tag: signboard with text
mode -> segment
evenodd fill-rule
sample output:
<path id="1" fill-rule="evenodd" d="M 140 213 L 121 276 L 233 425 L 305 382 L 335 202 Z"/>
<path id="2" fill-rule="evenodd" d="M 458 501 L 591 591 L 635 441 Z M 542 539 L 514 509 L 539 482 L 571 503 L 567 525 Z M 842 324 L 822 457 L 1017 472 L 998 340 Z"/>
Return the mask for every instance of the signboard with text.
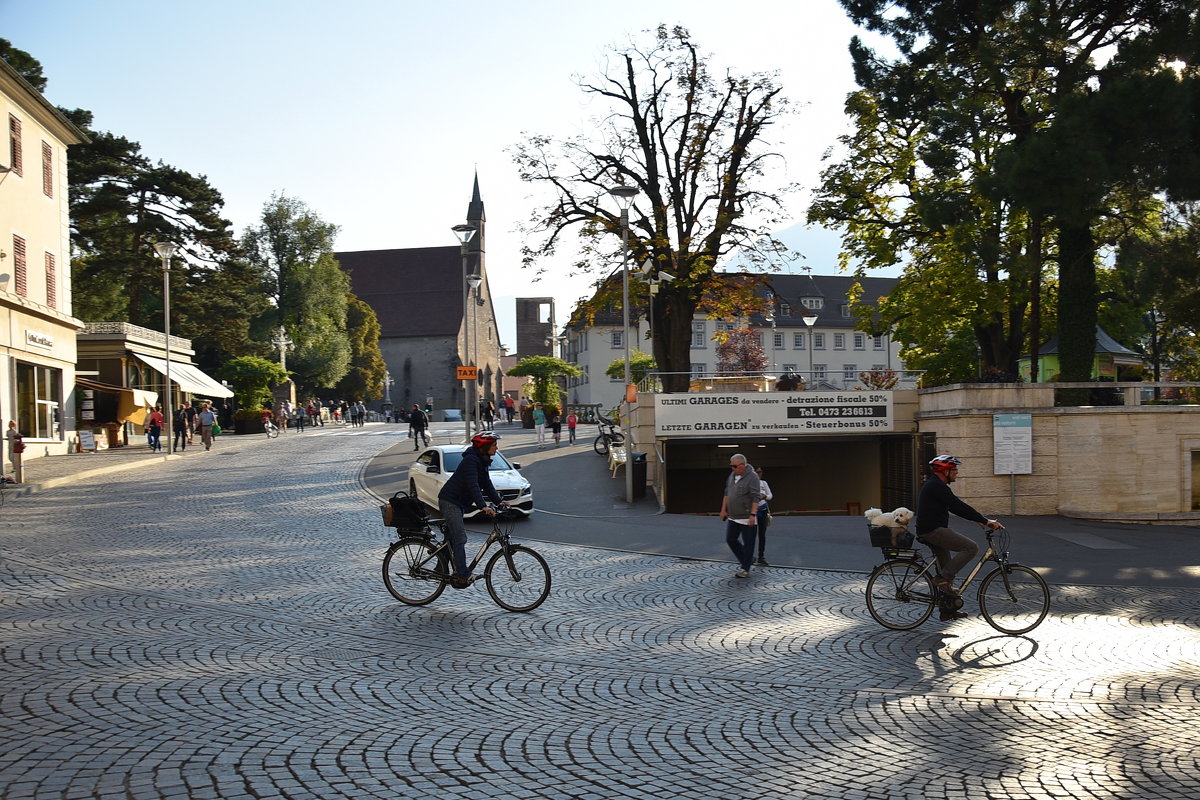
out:
<path id="1" fill-rule="evenodd" d="M 1032 416 L 1028 414 L 993 414 L 994 475 L 1032 474 Z"/>
<path id="2" fill-rule="evenodd" d="M 456 380 L 478 380 L 478 368 L 474 366 L 456 366 Z"/>
<path id="3" fill-rule="evenodd" d="M 846 433 L 890 433 L 894 428 L 892 393 L 888 391 L 851 391 L 847 392 L 796 392 L 661 394 L 656 396 L 656 436 L 787 435 Z"/>

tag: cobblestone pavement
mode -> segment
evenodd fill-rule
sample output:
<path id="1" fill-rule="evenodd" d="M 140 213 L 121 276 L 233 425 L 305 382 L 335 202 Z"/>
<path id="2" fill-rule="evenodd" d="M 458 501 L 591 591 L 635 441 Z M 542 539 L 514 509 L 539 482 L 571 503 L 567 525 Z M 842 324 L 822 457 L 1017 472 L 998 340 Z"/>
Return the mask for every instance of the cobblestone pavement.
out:
<path id="1" fill-rule="evenodd" d="M 880 629 L 865 613 L 863 574 L 772 568 L 738 581 L 731 565 L 538 543 L 555 575 L 551 598 L 532 614 L 504 613 L 479 585 L 416 609 L 397 605 L 382 587 L 378 567 L 388 539 L 360 479 L 365 463 L 384 443 L 374 435 L 251 439 L 77 485 L 8 500 L 0 516 L 0 655 L 3 659 L 0 794 L 4 798 L 728 798 L 1199 798 L 1200 590 L 1055 586 L 1053 616 L 1027 637 L 1002 637 L 975 618 L 901 634 Z"/>

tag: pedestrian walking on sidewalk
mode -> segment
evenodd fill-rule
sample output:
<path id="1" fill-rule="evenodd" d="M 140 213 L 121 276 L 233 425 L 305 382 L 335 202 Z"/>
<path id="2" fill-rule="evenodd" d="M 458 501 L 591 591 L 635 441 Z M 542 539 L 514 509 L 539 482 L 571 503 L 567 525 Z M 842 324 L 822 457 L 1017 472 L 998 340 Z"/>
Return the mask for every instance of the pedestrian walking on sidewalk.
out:
<path id="1" fill-rule="evenodd" d="M 556 449 L 559 445 L 561 440 L 561 419 L 559 415 L 554 415 L 551 420 L 550 425 L 551 431 Z"/>
<path id="2" fill-rule="evenodd" d="M 719 518 L 726 523 L 726 542 L 740 565 L 734 576 L 740 578 L 749 577 L 753 559 L 757 526 L 757 511 L 761 498 L 761 486 L 760 481 L 743 454 L 737 453 L 730 457 L 730 474 L 727 479 Z"/>
<path id="3" fill-rule="evenodd" d="M 427 432 L 429 421 L 428 417 L 418 404 L 414 403 L 409 413 L 410 436 L 414 442 L 414 452 L 420 449 L 420 442 L 423 440 L 424 445 L 428 448 L 430 440 Z"/>
<path id="4" fill-rule="evenodd" d="M 204 402 L 196 418 L 199 428 L 201 436 L 201 440 L 204 445 L 206 451 L 211 450 L 213 442 L 212 429 L 217 420 L 216 414 L 212 411 L 211 406 L 208 402 Z"/>
<path id="5" fill-rule="evenodd" d="M 768 563 L 765 558 L 765 542 L 767 530 L 772 520 L 769 508 L 769 503 L 773 498 L 773 494 L 769 485 L 764 478 L 763 468 L 755 468 L 755 473 L 758 477 L 760 482 L 761 500 L 757 510 L 757 544 L 758 556 L 755 563 L 766 567 Z"/>
<path id="6" fill-rule="evenodd" d="M 578 420 L 576 414 L 572 411 L 567 416 L 568 444 L 574 444 L 576 440 L 576 431 Z"/>
<path id="7" fill-rule="evenodd" d="M 535 403 L 532 413 L 535 430 L 536 429 L 538 449 L 542 449 L 546 443 L 546 416 L 541 403 Z"/>
<path id="8" fill-rule="evenodd" d="M 173 416 L 174 449 L 179 452 L 183 452 L 191 438 L 191 431 L 190 427 L 191 419 L 190 408 L 189 403 L 185 402 L 181 403 L 178 409 Z"/>
<path id="9" fill-rule="evenodd" d="M 150 414 L 147 421 L 147 432 L 149 445 L 152 452 L 156 452 L 161 450 L 161 436 L 165 421 L 161 406 L 156 406 Z"/>

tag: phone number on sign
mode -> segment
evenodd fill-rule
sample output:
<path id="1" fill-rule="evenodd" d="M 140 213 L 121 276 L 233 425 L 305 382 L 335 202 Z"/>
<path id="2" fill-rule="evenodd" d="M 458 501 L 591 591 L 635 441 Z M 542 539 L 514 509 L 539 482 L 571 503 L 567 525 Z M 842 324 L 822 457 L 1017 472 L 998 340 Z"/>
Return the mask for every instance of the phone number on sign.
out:
<path id="1" fill-rule="evenodd" d="M 788 419 L 865 417 L 882 418 L 887 416 L 887 406 L 819 406 L 815 407 L 788 407 L 787 414 Z"/>

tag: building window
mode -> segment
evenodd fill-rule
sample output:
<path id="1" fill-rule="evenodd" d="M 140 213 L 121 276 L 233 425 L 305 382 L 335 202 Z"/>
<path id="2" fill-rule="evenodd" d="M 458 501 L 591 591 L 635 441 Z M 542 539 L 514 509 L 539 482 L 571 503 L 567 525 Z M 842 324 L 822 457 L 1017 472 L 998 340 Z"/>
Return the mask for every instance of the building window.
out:
<path id="1" fill-rule="evenodd" d="M 825 333 L 813 333 L 813 349 L 817 350 L 821 350 L 825 349 Z"/>
<path id="2" fill-rule="evenodd" d="M 737 329 L 737 324 L 733 322 L 716 322 L 716 332 L 722 332 L 731 333 Z"/>
<path id="3" fill-rule="evenodd" d="M 783 364 L 782 367 L 784 374 L 793 374 L 798 372 L 798 366 L 795 364 Z"/>
<path id="4" fill-rule="evenodd" d="M 14 234 L 13 239 L 14 263 L 14 285 L 15 293 L 23 297 L 27 295 L 27 278 L 26 247 L 25 240 L 21 237 Z"/>
<path id="5" fill-rule="evenodd" d="M 42 165 L 43 191 L 46 196 L 53 198 L 53 151 L 49 143 L 42 141 Z"/>
<path id="6" fill-rule="evenodd" d="M 862 333 L 854 333 L 854 350 L 865 350 L 866 335 Z"/>
<path id="7" fill-rule="evenodd" d="M 813 364 L 813 375 L 815 380 L 824 381 L 827 377 L 827 364 Z"/>
<path id="8" fill-rule="evenodd" d="M 54 253 L 45 252 L 45 259 L 46 281 L 46 303 L 49 308 L 57 308 L 57 287 L 56 264 Z"/>
<path id="9" fill-rule="evenodd" d="M 791 305 L 785 302 L 781 302 L 780 306 L 780 310 L 781 316 L 787 317 L 791 317 Z"/>
<path id="10" fill-rule="evenodd" d="M 805 349 L 805 334 L 800 332 L 793 332 L 793 349 Z"/>
<path id="11" fill-rule="evenodd" d="M 43 439 L 58 439 L 60 434 L 61 370 L 17 362 L 16 375 L 17 379 L 16 416 L 19 430 L 25 437 Z"/>
<path id="12" fill-rule="evenodd" d="M 856 380 L 858 371 L 856 364 L 843 364 L 843 380 L 849 382 Z"/>
<path id="13" fill-rule="evenodd" d="M 611 332 L 610 346 L 614 349 L 623 349 L 624 345 L 624 332 L 620 330 L 616 330 Z"/>
<path id="14" fill-rule="evenodd" d="M 692 322 L 692 329 L 691 348 L 706 348 L 707 344 L 706 335 L 706 329 L 705 322 Z"/>
<path id="15" fill-rule="evenodd" d="M 9 165 L 12 172 L 19 176 L 23 176 L 23 153 L 21 135 L 21 120 L 10 114 L 9 119 L 10 143 L 10 154 Z"/>
<path id="16" fill-rule="evenodd" d="M 823 309 L 823 298 L 817 297 L 807 297 L 805 298 L 801 298 L 801 304 L 805 309 L 814 310 L 819 310 Z"/>
<path id="17" fill-rule="evenodd" d="M 785 334 L 781 332 L 773 332 L 773 349 L 784 349 L 784 338 Z"/>
<path id="18" fill-rule="evenodd" d="M 703 378 L 707 373 L 707 365 L 704 363 L 693 362 L 691 365 L 691 376 L 694 378 Z"/>
<path id="19" fill-rule="evenodd" d="M 846 348 L 846 335 L 843 333 L 836 333 L 834 336 L 834 349 L 843 350 Z"/>
<path id="20" fill-rule="evenodd" d="M 842 318 L 851 318 L 851 306 L 848 304 L 843 304 L 840 309 Z"/>
<path id="21" fill-rule="evenodd" d="M 876 350 L 880 350 L 884 349 L 883 336 L 873 336 L 873 348 Z"/>

